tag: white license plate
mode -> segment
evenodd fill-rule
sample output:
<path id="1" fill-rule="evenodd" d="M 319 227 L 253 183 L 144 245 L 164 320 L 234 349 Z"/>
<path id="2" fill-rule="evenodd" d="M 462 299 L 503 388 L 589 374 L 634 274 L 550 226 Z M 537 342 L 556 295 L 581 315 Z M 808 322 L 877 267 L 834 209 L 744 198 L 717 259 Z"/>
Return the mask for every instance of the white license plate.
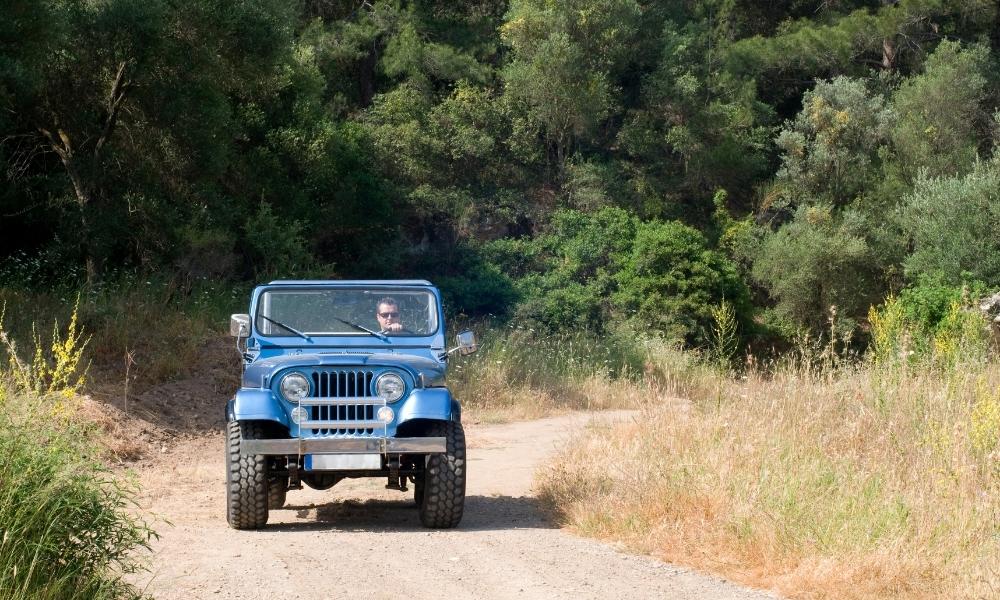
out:
<path id="1" fill-rule="evenodd" d="M 382 468 L 381 454 L 323 454 L 321 455 L 306 455 L 305 460 L 305 470 L 377 470 Z"/>

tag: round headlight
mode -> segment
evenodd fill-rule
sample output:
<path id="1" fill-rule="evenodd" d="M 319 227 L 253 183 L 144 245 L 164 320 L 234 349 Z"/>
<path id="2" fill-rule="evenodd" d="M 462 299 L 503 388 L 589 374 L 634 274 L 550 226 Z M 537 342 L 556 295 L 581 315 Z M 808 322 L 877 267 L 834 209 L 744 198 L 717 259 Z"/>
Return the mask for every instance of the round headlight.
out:
<path id="1" fill-rule="evenodd" d="M 401 377 L 394 373 L 385 373 L 378 378 L 375 385 L 377 395 L 389 402 L 393 402 L 401 398 L 405 390 L 405 385 Z"/>
<path id="2" fill-rule="evenodd" d="M 305 376 L 299 373 L 289 373 L 282 378 L 280 385 L 280 389 L 283 396 L 290 402 L 297 402 L 307 397 L 309 393 L 309 383 Z"/>

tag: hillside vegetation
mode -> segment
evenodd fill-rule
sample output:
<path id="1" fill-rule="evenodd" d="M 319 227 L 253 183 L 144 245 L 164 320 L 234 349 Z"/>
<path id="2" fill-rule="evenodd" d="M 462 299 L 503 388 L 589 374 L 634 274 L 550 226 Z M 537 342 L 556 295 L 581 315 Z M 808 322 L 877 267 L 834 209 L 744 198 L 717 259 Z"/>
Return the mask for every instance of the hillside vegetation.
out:
<path id="1" fill-rule="evenodd" d="M 800 597 L 979 597 L 999 595 L 1000 387 L 993 308 L 982 302 L 1000 290 L 1000 4 L 987 0 L 694 0 L 669 3 L 632 0 L 319 0 L 232 2 L 213 0 L 10 0 L 0 5 L 0 289 L 4 343 L 0 350 L 0 442 L 10 460 L 0 467 L 0 530 L 49 531 L 43 512 L 17 509 L 80 501 L 94 512 L 57 538 L 83 553 L 47 582 L 36 579 L 45 557 L 0 535 L 0 597 L 134 595 L 118 581 L 151 532 L 127 510 L 131 492 L 106 474 L 76 409 L 80 390 L 119 405 L 160 383 L 228 368 L 218 351 L 228 314 L 244 311 L 253 284 L 279 278 L 426 278 L 441 286 L 451 326 L 470 324 L 484 339 L 480 355 L 454 363 L 450 381 L 474 420 L 504 420 L 580 408 L 633 407 L 643 411 L 634 425 L 590 434 L 540 477 L 539 486 L 555 515 L 580 532 L 621 541 L 632 548 Z M 85 522 L 110 522 L 112 539 L 91 532 Z M 44 476 L 19 480 L 22 459 Z M 47 339 L 53 319 L 64 337 Z M 63 546 L 31 545 L 63 556 Z"/>
<path id="2" fill-rule="evenodd" d="M 450 2 L 269 0 L 254 3 L 15 0 L 0 9 L 0 156 L 6 166 L 0 202 L 0 284 L 17 288 L 141 286 L 154 275 L 177 296 L 191 298 L 202 281 L 243 283 L 277 277 L 426 277 L 443 286 L 454 314 L 508 318 L 539 331 L 587 330 L 600 334 L 624 324 L 703 348 L 711 337 L 712 309 L 728 301 L 738 324 L 738 349 L 781 350 L 800 332 L 825 336 L 828 309 L 838 307 L 838 335 L 866 343 L 868 308 L 907 288 L 1000 288 L 997 140 L 999 7 L 985 0 L 897 0 L 645 3 L 632 0 Z"/>

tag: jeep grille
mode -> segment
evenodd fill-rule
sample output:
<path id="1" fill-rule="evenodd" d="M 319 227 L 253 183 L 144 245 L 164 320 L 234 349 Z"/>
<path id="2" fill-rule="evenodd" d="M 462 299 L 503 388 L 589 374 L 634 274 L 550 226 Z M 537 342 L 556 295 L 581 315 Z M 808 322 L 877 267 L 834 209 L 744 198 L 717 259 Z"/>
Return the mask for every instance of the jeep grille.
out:
<path id="1" fill-rule="evenodd" d="M 376 373 L 370 370 L 323 369 L 312 372 L 312 394 L 310 398 L 302 401 L 301 405 L 309 410 L 309 420 L 301 424 L 301 436 L 358 435 L 373 435 L 377 428 L 381 430 L 382 424 L 374 418 L 378 407 L 384 405 L 384 401 L 374 396 L 372 390 L 372 382 Z"/>

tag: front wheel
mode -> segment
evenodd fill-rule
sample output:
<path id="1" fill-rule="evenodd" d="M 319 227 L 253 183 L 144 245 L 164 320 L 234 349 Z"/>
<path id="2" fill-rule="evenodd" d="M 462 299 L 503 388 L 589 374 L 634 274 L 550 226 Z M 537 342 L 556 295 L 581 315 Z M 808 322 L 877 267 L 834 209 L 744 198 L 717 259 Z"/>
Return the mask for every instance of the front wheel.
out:
<path id="1" fill-rule="evenodd" d="M 227 466 L 226 478 L 227 482 L 227 520 L 230 526 L 236 529 L 258 529 L 266 524 L 268 517 L 268 479 L 266 455 L 241 455 L 241 442 L 245 439 L 263 439 L 263 431 L 259 424 L 251 422 L 239 422 L 233 421 L 228 423 L 226 452 Z"/>
<path id="2" fill-rule="evenodd" d="M 455 422 L 435 422 L 429 428 L 426 434 L 430 437 L 446 437 L 447 451 L 443 454 L 433 454 L 428 456 L 423 476 L 423 482 L 415 483 L 415 496 L 419 496 L 419 516 L 423 525 L 430 528 L 451 528 L 458 525 L 463 515 L 466 483 L 466 453 L 464 433 L 461 423 Z"/>

